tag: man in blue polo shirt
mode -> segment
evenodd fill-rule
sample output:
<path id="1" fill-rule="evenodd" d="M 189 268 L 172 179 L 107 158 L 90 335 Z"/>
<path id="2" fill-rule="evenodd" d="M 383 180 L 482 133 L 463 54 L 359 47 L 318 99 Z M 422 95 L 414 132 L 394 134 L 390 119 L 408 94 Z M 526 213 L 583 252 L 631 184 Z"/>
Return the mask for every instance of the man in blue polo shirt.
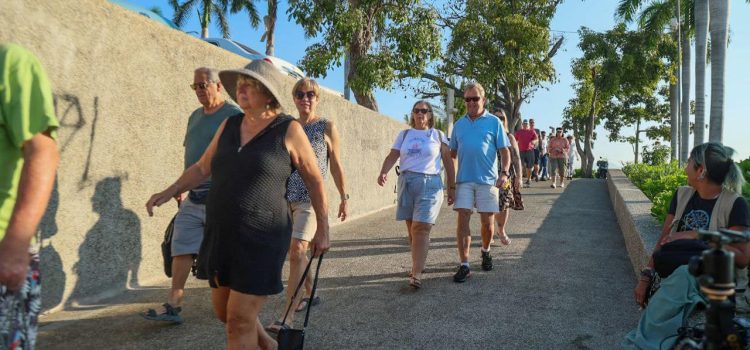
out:
<path id="1" fill-rule="evenodd" d="M 451 156 L 457 158 L 458 164 L 456 196 L 454 208 L 458 213 L 457 232 L 457 242 L 461 264 L 453 278 L 456 283 L 463 283 L 471 274 L 468 261 L 471 238 L 469 223 L 474 208 L 479 212 L 481 221 L 482 253 L 482 269 L 486 271 L 492 270 L 492 258 L 490 254 L 490 243 L 493 233 L 493 214 L 499 212 L 499 188 L 508 185 L 510 159 L 509 142 L 500 120 L 485 110 L 485 90 L 479 83 L 470 83 L 465 87 L 464 98 L 467 114 L 455 123 L 450 140 Z M 501 173 L 498 177 L 498 155 L 502 162 Z"/>

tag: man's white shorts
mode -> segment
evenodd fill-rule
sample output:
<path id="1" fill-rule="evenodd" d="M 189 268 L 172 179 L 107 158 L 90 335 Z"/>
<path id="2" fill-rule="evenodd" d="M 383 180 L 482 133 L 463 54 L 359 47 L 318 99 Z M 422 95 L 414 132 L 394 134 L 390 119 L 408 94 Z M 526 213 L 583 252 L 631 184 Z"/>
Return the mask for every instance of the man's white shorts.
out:
<path id="1" fill-rule="evenodd" d="M 456 190 L 456 197 L 454 205 L 454 210 L 461 209 L 466 209 L 473 210 L 475 207 L 477 212 L 484 213 L 495 213 L 499 212 L 499 189 L 492 185 L 472 183 L 458 183 Z"/>

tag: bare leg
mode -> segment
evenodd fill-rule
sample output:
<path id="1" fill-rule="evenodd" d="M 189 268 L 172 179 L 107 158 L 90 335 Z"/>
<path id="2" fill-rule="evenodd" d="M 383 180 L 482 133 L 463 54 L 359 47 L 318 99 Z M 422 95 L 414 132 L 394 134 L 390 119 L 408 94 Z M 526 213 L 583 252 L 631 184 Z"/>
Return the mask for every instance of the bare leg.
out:
<path id="1" fill-rule="evenodd" d="M 413 231 L 412 234 L 411 250 L 412 260 L 412 266 L 411 275 L 417 279 L 422 279 L 422 272 L 425 268 L 425 264 L 428 252 L 429 242 L 429 236 L 432 224 L 420 222 L 413 222 L 411 227 Z"/>
<path id="2" fill-rule="evenodd" d="M 259 324 L 258 315 L 267 297 L 263 296 L 246 294 L 230 290 L 229 296 L 226 307 L 227 313 L 226 319 L 227 343 L 228 350 L 256 350 L 259 345 L 259 339 L 266 341 L 271 338 Z"/>
<path id="3" fill-rule="evenodd" d="M 184 294 L 184 288 L 192 266 L 193 260 L 193 256 L 189 254 L 187 255 L 174 256 L 172 263 L 172 283 L 170 292 L 168 298 L 168 303 L 176 308 L 181 305 Z"/>
<path id="4" fill-rule="evenodd" d="M 405 220 L 406 225 L 407 229 L 408 237 L 408 242 L 411 247 L 412 241 L 412 221 L 410 220 Z"/>
<path id="5" fill-rule="evenodd" d="M 482 243 L 482 247 L 487 251 L 490 247 L 490 242 L 493 236 L 494 224 L 493 219 L 494 213 L 480 213 L 481 233 Z"/>
<path id="6" fill-rule="evenodd" d="M 498 235 L 500 238 L 507 237 L 507 234 L 505 228 L 509 215 L 509 211 L 510 210 L 506 209 L 495 215 L 495 219 L 498 225 Z"/>
<path id="7" fill-rule="evenodd" d="M 462 263 L 466 263 L 469 261 L 470 245 L 471 243 L 470 220 L 472 212 L 468 209 L 458 209 L 457 232 L 457 241 L 459 256 Z"/>
<path id="8" fill-rule="evenodd" d="M 225 287 L 221 287 L 219 288 L 213 288 L 211 296 L 213 306 L 216 317 L 223 323 L 227 324 L 227 306 L 229 299 L 230 289 Z M 276 340 L 266 333 L 262 327 L 260 321 L 256 315 L 256 325 L 258 337 L 258 346 L 263 350 L 277 350 L 277 345 Z"/>
<path id="9" fill-rule="evenodd" d="M 308 262 L 307 252 L 309 248 L 309 242 L 295 238 L 292 238 L 289 251 L 290 271 L 288 281 L 288 285 L 286 289 L 286 302 L 283 310 L 285 313 L 290 304 L 292 305 L 289 313 L 286 317 L 286 323 L 290 325 L 293 324 L 295 309 L 302 297 L 299 293 L 296 300 L 292 300 L 293 295 L 298 284 L 303 274 Z M 285 316 L 283 313 L 278 320 L 283 320 Z"/>

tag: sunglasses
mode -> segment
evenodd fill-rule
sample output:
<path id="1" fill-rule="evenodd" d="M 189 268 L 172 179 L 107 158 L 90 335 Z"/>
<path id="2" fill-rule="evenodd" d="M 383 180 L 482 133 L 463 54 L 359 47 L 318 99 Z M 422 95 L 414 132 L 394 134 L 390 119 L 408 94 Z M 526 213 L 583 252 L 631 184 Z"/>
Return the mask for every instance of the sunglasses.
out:
<path id="1" fill-rule="evenodd" d="M 418 108 L 414 108 L 413 111 L 416 114 L 425 114 L 430 113 L 432 112 L 428 109 Z"/>
<path id="2" fill-rule="evenodd" d="M 296 92 L 295 93 L 295 98 L 298 100 L 302 100 L 306 97 L 312 100 L 313 99 L 317 96 L 316 95 L 314 91 L 308 91 L 306 92 L 298 91 Z"/>
<path id="3" fill-rule="evenodd" d="M 482 97 L 475 96 L 473 97 L 466 97 L 465 96 L 464 101 L 468 103 L 469 102 L 478 102 L 481 98 Z"/>
<path id="4" fill-rule="evenodd" d="M 190 84 L 190 87 L 194 90 L 204 90 L 208 87 L 211 82 L 200 82 L 202 83 L 198 83 Z"/>

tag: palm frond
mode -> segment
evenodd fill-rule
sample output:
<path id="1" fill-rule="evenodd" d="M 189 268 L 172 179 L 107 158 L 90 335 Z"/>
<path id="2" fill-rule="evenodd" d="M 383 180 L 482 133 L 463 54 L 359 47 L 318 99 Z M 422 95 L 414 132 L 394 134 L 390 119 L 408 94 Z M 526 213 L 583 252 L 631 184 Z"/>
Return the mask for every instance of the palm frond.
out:
<path id="1" fill-rule="evenodd" d="M 615 18 L 620 19 L 627 23 L 629 23 L 633 21 L 638 10 L 643 4 L 643 0 L 620 0 L 620 1 L 615 12 Z"/>
<path id="2" fill-rule="evenodd" d="M 669 26 L 673 18 L 675 18 L 675 9 L 672 5 L 672 1 L 654 1 L 644 9 L 639 18 L 639 26 L 647 31 L 655 33 L 660 33 L 668 26 Z"/>
<path id="3" fill-rule="evenodd" d="M 230 34 L 228 22 L 226 16 L 227 10 L 227 6 L 220 6 L 216 4 L 212 4 L 212 12 L 218 22 L 221 33 L 223 38 L 228 39 L 230 38 Z"/>
<path id="4" fill-rule="evenodd" d="M 234 14 L 243 11 L 247 12 L 250 22 L 253 27 L 257 27 L 260 22 L 260 17 L 256 6 L 253 0 L 232 0 L 230 8 L 230 12 Z"/>
<path id="5" fill-rule="evenodd" d="M 169 3 L 174 11 L 173 21 L 175 25 L 181 28 L 186 20 L 189 16 L 193 8 L 197 2 L 197 0 L 186 0 L 183 4 L 179 4 L 178 0 L 170 0 Z"/>

